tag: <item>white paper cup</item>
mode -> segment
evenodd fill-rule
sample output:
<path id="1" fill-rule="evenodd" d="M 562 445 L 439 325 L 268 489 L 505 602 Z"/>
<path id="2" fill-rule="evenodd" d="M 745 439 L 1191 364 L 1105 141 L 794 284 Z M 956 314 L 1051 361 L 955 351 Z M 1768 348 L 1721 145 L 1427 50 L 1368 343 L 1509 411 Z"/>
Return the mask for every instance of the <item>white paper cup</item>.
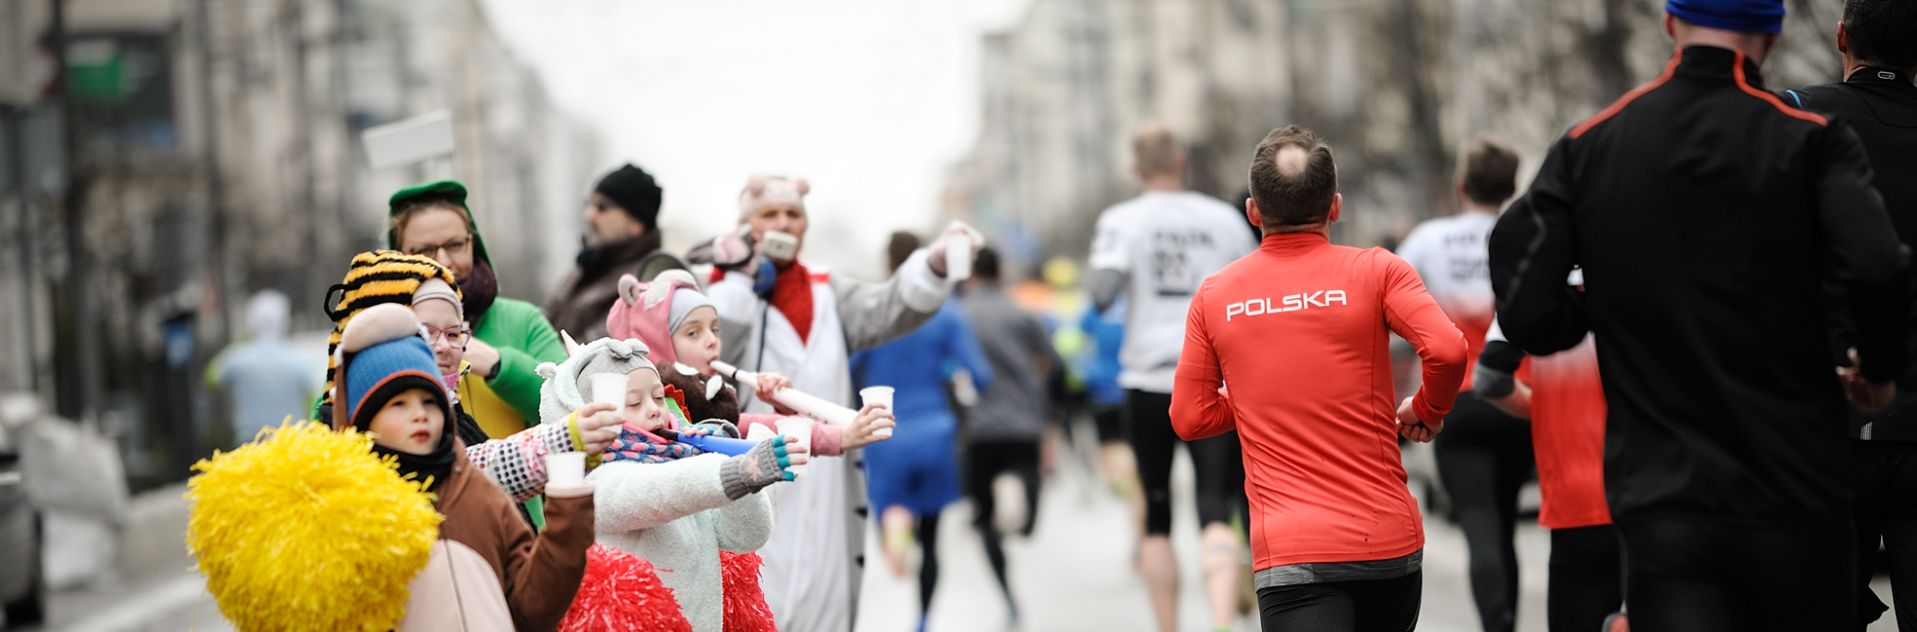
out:
<path id="1" fill-rule="evenodd" d="M 565 452 L 548 454 L 544 457 L 548 475 L 547 486 L 577 486 L 583 483 L 584 479 L 585 459 L 586 454 L 582 452 Z"/>
<path id="2" fill-rule="evenodd" d="M 872 386 L 859 390 L 863 405 L 878 405 L 890 409 L 894 402 L 895 388 L 890 386 Z"/>
<path id="3" fill-rule="evenodd" d="M 952 281 L 962 281 L 970 278 L 972 271 L 973 259 L 974 255 L 970 235 L 956 234 L 948 237 L 945 252 L 946 277 Z"/>
<path id="4" fill-rule="evenodd" d="M 893 407 L 895 388 L 890 386 L 873 386 L 859 390 L 863 404 L 867 406 L 878 405 L 892 412 L 896 415 L 896 411 Z M 879 428 L 872 433 L 874 437 L 888 438 L 892 436 L 893 428 Z"/>
<path id="5" fill-rule="evenodd" d="M 755 443 L 770 439 L 778 435 L 777 431 L 770 427 L 760 424 L 751 424 L 745 438 L 747 440 Z"/>
<path id="6" fill-rule="evenodd" d="M 591 403 L 607 403 L 615 406 L 615 412 L 623 413 L 624 405 L 628 388 L 628 375 L 615 373 L 601 373 L 588 376 L 589 385 L 591 392 Z"/>
<path id="7" fill-rule="evenodd" d="M 796 474 L 804 474 L 809 468 L 809 461 L 812 457 L 811 453 L 812 435 L 814 420 L 807 418 L 794 416 L 781 418 L 775 424 L 779 435 L 783 435 L 796 440 L 799 445 L 804 447 L 807 454 L 808 463 L 794 465 L 788 468 Z"/>

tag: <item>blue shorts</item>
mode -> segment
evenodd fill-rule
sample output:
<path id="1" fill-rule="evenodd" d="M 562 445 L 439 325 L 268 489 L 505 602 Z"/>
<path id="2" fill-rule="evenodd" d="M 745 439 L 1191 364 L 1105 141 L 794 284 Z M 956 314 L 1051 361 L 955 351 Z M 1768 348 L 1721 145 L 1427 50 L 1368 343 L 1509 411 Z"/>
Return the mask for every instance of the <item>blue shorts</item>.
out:
<path id="1" fill-rule="evenodd" d="M 954 442 L 956 433 L 955 421 L 948 415 L 941 419 L 930 419 L 920 416 L 906 418 L 895 431 L 894 438 L 864 447 L 864 460 L 869 498 L 875 517 L 891 506 L 903 506 L 915 515 L 922 516 L 938 513 L 947 505 L 957 500 L 961 492 Z"/>

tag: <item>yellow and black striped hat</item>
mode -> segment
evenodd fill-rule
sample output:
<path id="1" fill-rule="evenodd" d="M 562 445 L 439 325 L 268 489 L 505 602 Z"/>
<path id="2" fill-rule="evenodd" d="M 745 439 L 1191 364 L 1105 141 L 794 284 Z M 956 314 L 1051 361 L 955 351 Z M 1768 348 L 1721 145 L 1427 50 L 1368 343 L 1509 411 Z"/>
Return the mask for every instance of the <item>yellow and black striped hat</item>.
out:
<path id="1" fill-rule="evenodd" d="M 326 310 L 335 324 L 328 340 L 328 364 L 325 390 L 322 395 L 321 406 L 330 405 L 339 360 L 337 352 L 344 329 L 355 316 L 372 306 L 386 304 L 411 305 L 415 294 L 424 282 L 439 278 L 457 291 L 458 285 L 452 273 L 431 258 L 392 250 L 375 250 L 355 255 L 342 282 L 331 287 L 325 300 Z"/>

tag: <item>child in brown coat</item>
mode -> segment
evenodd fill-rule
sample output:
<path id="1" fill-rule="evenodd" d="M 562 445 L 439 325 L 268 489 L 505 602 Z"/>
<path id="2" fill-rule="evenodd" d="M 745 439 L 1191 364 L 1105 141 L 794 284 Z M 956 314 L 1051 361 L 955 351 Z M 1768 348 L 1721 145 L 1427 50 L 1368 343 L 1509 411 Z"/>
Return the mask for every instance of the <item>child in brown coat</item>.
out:
<path id="1" fill-rule="evenodd" d="M 335 380 L 333 427 L 373 433 L 376 453 L 397 458 L 401 474 L 429 481 L 437 511 L 445 517 L 429 563 L 409 584 L 410 600 L 399 629 L 553 630 L 565 613 L 583 576 L 586 550 L 593 542 L 593 489 L 589 482 L 571 486 L 547 485 L 546 529 L 535 537 L 502 489 L 472 467 L 452 427 L 450 400 L 438 377 L 434 356 L 412 311 L 397 305 L 382 305 L 366 309 L 344 329 L 339 347 L 340 379 Z"/>

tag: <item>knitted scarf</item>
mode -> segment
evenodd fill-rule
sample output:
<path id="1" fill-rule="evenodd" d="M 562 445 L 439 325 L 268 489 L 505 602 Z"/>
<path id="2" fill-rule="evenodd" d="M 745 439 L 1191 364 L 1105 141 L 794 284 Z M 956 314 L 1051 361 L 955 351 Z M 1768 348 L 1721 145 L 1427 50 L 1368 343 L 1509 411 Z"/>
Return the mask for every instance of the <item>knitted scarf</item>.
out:
<path id="1" fill-rule="evenodd" d="M 667 440 L 646 430 L 628 424 L 621 427 L 619 435 L 600 456 L 603 462 L 628 461 L 649 464 L 658 464 L 702 454 L 702 451 L 690 445 Z"/>
<path id="2" fill-rule="evenodd" d="M 628 424 L 622 426 L 619 435 L 602 454 L 601 461 L 633 461 L 641 463 L 661 463 L 697 455 L 704 452 L 690 445 L 669 440 L 635 426 Z M 668 404 L 668 427 L 683 427 L 684 393 L 668 384 L 665 388 Z"/>
<path id="3" fill-rule="evenodd" d="M 771 305 L 780 311 L 796 331 L 803 344 L 808 341 L 814 312 L 812 278 L 808 269 L 802 264 L 795 261 L 783 270 L 778 272 L 776 282 L 770 298 Z"/>
<path id="4" fill-rule="evenodd" d="M 463 308 L 469 322 L 478 323 L 496 299 L 498 294 L 497 280 L 490 262 L 482 257 L 476 257 L 472 268 L 466 277 L 459 279 L 458 286 L 461 292 Z"/>

